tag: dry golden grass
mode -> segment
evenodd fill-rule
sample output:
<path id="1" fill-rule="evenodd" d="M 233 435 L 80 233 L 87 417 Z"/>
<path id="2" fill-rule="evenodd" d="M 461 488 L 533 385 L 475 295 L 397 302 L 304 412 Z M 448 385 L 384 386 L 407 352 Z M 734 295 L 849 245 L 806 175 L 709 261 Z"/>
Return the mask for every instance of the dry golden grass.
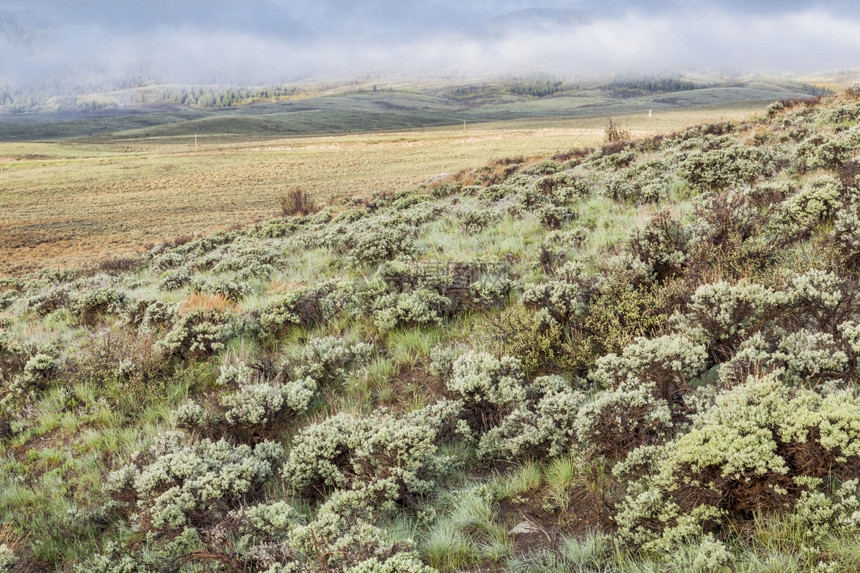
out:
<path id="1" fill-rule="evenodd" d="M 198 310 L 208 310 L 225 313 L 229 313 L 235 309 L 235 304 L 230 301 L 227 297 L 221 294 L 210 295 L 201 293 L 196 293 L 191 295 L 180 303 L 179 310 L 179 314 L 184 316 Z"/>
<path id="2" fill-rule="evenodd" d="M 393 133 L 269 140 L 240 141 L 235 138 L 200 137 L 197 149 L 192 138 L 156 138 L 105 142 L 81 142 L 0 144 L 0 276 L 85 264 L 142 249 L 146 245 L 182 235 L 203 234 L 280 215 L 277 197 L 292 188 L 305 188 L 320 205 L 339 197 L 413 188 L 438 175 L 484 165 L 490 160 L 513 156 L 538 156 L 601 143 L 607 118 L 554 118 L 503 122 L 468 126 L 464 135 L 462 126 Z M 694 124 L 725 119 L 738 120 L 761 111 L 764 104 L 665 112 L 650 119 L 645 115 L 614 118 L 635 136 L 676 131 Z"/>

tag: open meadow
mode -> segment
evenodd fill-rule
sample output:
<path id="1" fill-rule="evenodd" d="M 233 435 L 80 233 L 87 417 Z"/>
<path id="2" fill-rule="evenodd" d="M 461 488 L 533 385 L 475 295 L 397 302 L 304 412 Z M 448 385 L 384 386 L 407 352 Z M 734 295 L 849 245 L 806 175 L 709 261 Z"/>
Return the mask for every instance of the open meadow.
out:
<path id="1" fill-rule="evenodd" d="M 590 147 L 603 142 L 607 116 L 564 116 L 528 118 L 470 124 L 460 124 L 384 132 L 283 138 L 257 132 L 220 134 L 213 125 L 172 125 L 56 141 L 0 143 L 0 276 L 18 275 L 46 268 L 66 268 L 141 250 L 147 245 L 183 236 L 207 234 L 215 230 L 240 227 L 278 214 L 278 197 L 294 188 L 304 189 L 322 204 L 340 198 L 415 188 L 438 176 L 483 165 L 492 160 L 514 156 L 541 157 L 578 147 Z M 695 124 L 726 120 L 737 121 L 763 110 L 765 103 L 747 102 L 656 112 L 650 120 L 646 111 L 612 117 L 635 136 L 679 131 Z M 197 137 L 190 130 L 199 128 Z"/>

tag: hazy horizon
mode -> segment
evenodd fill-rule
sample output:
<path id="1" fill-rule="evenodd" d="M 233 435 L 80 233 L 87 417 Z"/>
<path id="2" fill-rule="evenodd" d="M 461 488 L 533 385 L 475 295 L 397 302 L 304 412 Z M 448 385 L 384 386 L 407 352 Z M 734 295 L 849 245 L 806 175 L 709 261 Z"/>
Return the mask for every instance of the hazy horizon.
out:
<path id="1" fill-rule="evenodd" d="M 655 2 L 629 1 L 612 3 L 547 1 L 539 3 L 516 0 L 465 2 L 438 0 L 414 4 L 383 0 L 366 2 L 262 0 L 251 5 L 220 0 L 173 2 L 155 0 L 146 3 L 97 0 L 7 0 L 0 10 L 0 86 L 133 85 L 137 82 L 262 84 L 329 75 L 352 76 L 370 73 L 553 74 L 576 76 L 605 73 L 649 73 L 704 67 L 742 72 L 806 72 L 854 68 L 860 48 L 860 7 L 849 1 L 812 2 L 668 1 Z"/>

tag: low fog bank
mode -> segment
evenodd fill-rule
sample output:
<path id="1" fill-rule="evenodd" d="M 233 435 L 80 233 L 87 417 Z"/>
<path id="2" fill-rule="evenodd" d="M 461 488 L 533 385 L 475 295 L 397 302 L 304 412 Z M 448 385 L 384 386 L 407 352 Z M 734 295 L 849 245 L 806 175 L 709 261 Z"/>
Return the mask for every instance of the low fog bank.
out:
<path id="1" fill-rule="evenodd" d="M 648 2 L 616 2 L 610 7 L 588 2 L 547 2 L 537 6 L 522 1 L 476 2 L 429 1 L 415 6 L 389 0 L 365 2 L 264 0 L 251 6 L 217 0 L 180 2 L 161 0 L 131 5 L 104 0 L 83 0 L 73 3 L 56 0 L 11 0 L 0 12 L 0 87 L 58 93 L 88 93 L 166 83 L 252 85 L 300 81 L 307 78 L 342 78 L 382 72 L 416 77 L 430 74 L 483 75 L 547 73 L 571 78 L 598 74 L 653 73 L 705 67 L 724 71 L 805 73 L 853 68 L 860 49 L 860 9 L 851 2 Z"/>

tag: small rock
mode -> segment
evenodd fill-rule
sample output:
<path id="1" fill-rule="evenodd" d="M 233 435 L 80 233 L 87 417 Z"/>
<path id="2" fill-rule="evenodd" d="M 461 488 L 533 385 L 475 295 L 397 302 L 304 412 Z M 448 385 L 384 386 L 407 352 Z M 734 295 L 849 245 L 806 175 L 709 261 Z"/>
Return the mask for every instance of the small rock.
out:
<path id="1" fill-rule="evenodd" d="M 518 535 L 535 533 L 539 533 L 540 529 L 531 523 L 527 521 L 523 521 L 517 525 L 509 531 L 509 535 Z"/>

